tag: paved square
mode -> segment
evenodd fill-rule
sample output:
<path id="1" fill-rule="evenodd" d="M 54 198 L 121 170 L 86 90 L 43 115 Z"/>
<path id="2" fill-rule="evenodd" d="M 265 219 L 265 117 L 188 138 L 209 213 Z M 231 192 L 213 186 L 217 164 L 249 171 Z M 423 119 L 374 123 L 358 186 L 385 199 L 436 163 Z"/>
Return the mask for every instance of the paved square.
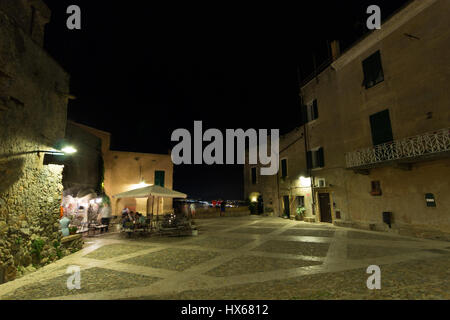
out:
<path id="1" fill-rule="evenodd" d="M 239 218 L 220 218 L 195 220 L 200 233 L 196 237 L 139 236 L 131 237 L 121 234 L 112 234 L 88 239 L 89 243 L 84 249 L 14 281 L 0 285 L 0 299 L 144 299 L 361 299 L 449 299 L 450 285 L 450 252 L 448 242 L 404 237 L 389 234 L 338 227 L 326 224 L 313 224 L 277 218 L 250 216 Z M 64 272 L 69 265 L 81 266 L 82 290 L 69 291 L 66 286 L 69 275 Z M 365 284 L 368 278 L 367 267 L 372 264 L 379 265 L 381 272 L 381 290 L 369 290 Z"/>

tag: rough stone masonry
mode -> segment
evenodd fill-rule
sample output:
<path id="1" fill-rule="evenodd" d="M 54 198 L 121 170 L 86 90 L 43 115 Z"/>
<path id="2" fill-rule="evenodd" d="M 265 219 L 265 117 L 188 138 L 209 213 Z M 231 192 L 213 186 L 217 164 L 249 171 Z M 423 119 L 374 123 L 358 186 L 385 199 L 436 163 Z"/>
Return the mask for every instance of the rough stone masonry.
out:
<path id="1" fill-rule="evenodd" d="M 66 253 L 60 243 L 61 237 L 58 231 L 59 207 L 62 191 L 62 166 L 54 165 L 43 165 L 44 153 L 36 151 L 51 150 L 60 139 L 64 138 L 66 125 L 69 84 L 69 76 L 42 48 L 44 29 L 45 24 L 49 21 L 50 11 L 41 0 L 24 0 L 10 1 L 0 0 L 0 283 L 12 280 L 23 273 L 51 262 Z"/>

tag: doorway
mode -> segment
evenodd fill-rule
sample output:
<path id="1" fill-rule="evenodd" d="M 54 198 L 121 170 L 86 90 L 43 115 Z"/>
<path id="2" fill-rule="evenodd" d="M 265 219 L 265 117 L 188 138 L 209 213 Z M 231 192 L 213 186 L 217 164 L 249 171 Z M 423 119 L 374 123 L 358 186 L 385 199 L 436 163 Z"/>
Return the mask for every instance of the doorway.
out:
<path id="1" fill-rule="evenodd" d="M 385 143 L 393 141 L 393 137 L 391 123 L 388 109 L 387 109 L 370 116 L 370 123 L 371 127 L 372 141 L 374 146 Z"/>
<path id="2" fill-rule="evenodd" d="M 290 215 L 290 203 L 289 196 L 283 196 L 284 211 L 284 215 L 288 217 L 289 219 Z"/>
<path id="3" fill-rule="evenodd" d="M 329 193 L 319 193 L 319 200 L 320 214 L 320 218 L 321 222 L 333 223 L 332 222 L 331 207 L 330 202 L 330 198 Z"/>

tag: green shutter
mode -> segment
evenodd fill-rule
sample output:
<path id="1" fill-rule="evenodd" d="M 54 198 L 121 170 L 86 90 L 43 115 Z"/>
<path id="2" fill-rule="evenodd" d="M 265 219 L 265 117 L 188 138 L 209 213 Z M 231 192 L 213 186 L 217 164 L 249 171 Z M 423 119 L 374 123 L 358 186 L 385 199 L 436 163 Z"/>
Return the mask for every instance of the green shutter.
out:
<path id="1" fill-rule="evenodd" d="M 318 117 L 318 108 L 317 101 L 316 98 L 313 102 L 312 119 L 317 119 Z"/>
<path id="2" fill-rule="evenodd" d="M 373 145 L 377 145 L 393 141 L 393 136 L 390 118 L 389 110 L 387 109 L 370 116 L 370 124 L 371 128 L 372 138 Z"/>
<path id="3" fill-rule="evenodd" d="M 323 148 L 319 148 L 317 151 L 317 155 L 318 165 L 320 167 L 324 167 L 324 153 Z"/>
<path id="4" fill-rule="evenodd" d="M 312 169 L 312 152 L 310 151 L 308 151 L 306 155 L 307 169 L 309 169 L 307 170 Z"/>
<path id="5" fill-rule="evenodd" d="M 287 177 L 287 161 L 286 159 L 282 159 L 281 161 L 282 177 Z"/>
<path id="6" fill-rule="evenodd" d="M 165 173 L 164 171 L 155 171 L 155 185 L 162 186 L 160 187 L 164 187 Z"/>
<path id="7" fill-rule="evenodd" d="M 301 105 L 301 116 L 302 124 L 306 124 L 308 122 L 307 115 L 307 106 L 305 105 Z"/>
<path id="8" fill-rule="evenodd" d="M 256 174 L 256 168 L 252 167 L 254 168 L 251 168 L 251 174 L 252 184 L 256 184 L 256 177 L 257 179 Z"/>

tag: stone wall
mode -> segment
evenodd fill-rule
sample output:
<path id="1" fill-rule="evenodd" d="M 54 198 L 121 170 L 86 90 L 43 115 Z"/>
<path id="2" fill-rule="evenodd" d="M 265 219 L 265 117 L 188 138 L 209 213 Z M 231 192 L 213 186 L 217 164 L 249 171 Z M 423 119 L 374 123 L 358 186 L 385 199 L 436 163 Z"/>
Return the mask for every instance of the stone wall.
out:
<path id="1" fill-rule="evenodd" d="M 23 269 L 32 265 L 38 266 L 48 263 L 61 255 L 59 248 L 60 237 L 58 231 L 59 208 L 62 192 L 62 166 L 50 165 L 43 165 L 45 151 L 51 150 L 65 135 L 69 86 L 69 75 L 42 49 L 43 33 L 31 31 L 32 21 L 36 22 L 29 13 L 49 15 L 41 0 L 25 1 L 0 1 L 0 282 L 12 280 L 21 273 Z M 45 21 L 35 16 L 40 22 L 39 29 L 45 25 Z M 28 7 L 34 3 L 33 9 Z"/>
<path id="2" fill-rule="evenodd" d="M 59 209 L 60 199 L 63 187 L 61 183 L 63 166 L 49 165 L 41 168 L 24 165 L 22 178 L 5 192 L 0 194 L 0 277 L 3 273 L 3 279 L 0 278 L 0 282 L 13 280 L 21 270 L 32 265 L 36 266 L 46 264 L 58 258 L 57 248 L 61 238 L 59 230 Z M 37 248 L 42 239 L 42 249 Z"/>

